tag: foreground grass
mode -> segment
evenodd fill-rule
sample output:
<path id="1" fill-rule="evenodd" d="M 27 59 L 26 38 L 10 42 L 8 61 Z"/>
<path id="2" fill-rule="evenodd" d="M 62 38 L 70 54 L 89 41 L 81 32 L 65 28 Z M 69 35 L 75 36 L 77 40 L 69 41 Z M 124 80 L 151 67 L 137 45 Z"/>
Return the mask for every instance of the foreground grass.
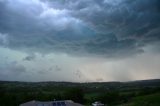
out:
<path id="1" fill-rule="evenodd" d="M 160 93 L 156 93 L 156 94 L 147 95 L 143 96 L 139 96 L 132 99 L 130 103 L 124 104 L 119 106 L 160 106 Z"/>

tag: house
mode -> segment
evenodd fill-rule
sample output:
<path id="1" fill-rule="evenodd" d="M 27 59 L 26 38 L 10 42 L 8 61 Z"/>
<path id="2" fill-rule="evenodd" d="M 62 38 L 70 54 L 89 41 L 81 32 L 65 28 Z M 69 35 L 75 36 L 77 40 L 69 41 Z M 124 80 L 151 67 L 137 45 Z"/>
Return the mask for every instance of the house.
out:
<path id="1" fill-rule="evenodd" d="M 102 102 L 97 101 L 93 103 L 92 102 L 92 106 L 104 106 L 104 104 L 100 103 Z"/>
<path id="2" fill-rule="evenodd" d="M 82 104 L 76 103 L 70 100 L 56 101 L 38 101 L 32 100 L 34 101 L 30 101 L 19 105 L 20 106 L 84 106 Z"/>

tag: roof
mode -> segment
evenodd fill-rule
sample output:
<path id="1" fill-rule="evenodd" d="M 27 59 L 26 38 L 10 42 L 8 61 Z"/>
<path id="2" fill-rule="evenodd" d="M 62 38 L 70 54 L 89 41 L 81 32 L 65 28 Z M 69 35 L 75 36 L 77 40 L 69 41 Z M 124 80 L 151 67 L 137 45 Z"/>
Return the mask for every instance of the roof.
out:
<path id="1" fill-rule="evenodd" d="M 38 101 L 32 100 L 34 101 L 25 102 L 27 103 L 20 104 L 20 106 L 84 106 L 82 104 L 76 103 L 70 100 L 56 101 Z"/>

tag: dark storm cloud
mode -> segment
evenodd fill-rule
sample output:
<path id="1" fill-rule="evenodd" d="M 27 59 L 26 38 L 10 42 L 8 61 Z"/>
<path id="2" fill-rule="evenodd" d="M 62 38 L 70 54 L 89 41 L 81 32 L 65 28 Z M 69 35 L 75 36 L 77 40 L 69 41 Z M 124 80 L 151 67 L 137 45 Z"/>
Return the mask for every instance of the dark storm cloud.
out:
<path id="1" fill-rule="evenodd" d="M 15 49 L 48 53 L 49 52 L 62 52 L 70 54 L 79 55 L 89 55 L 116 56 L 126 56 L 143 52 L 143 47 L 152 43 L 160 41 L 160 1 L 158 0 L 97 0 L 46 0 L 48 1 L 30 0 L 27 1 L 23 0 L 3 0 L 5 1 L 0 1 L 0 42 L 4 43 L 5 39 L 10 44 L 6 45 L 10 48 Z M 5 38 L 1 35 L 7 35 L 7 38 Z M 31 59 L 28 57 L 29 61 Z"/>
<path id="2" fill-rule="evenodd" d="M 133 0 L 135 1 L 127 0 L 113 0 L 115 1 L 109 0 L 105 0 L 107 1 L 102 4 L 98 4 L 90 5 L 90 7 L 87 7 L 81 10 L 78 13 L 74 12 L 75 16 L 79 17 L 84 20 L 88 23 L 96 29 L 94 30 L 103 31 L 101 32 L 107 34 L 107 32 L 110 32 L 115 34 L 117 38 L 122 39 L 131 39 L 135 38 L 136 40 L 140 39 L 141 40 L 146 40 L 150 38 L 154 39 L 159 38 L 159 27 L 160 21 L 159 23 L 160 14 L 159 16 L 160 10 L 160 2 L 157 0 L 151 0 L 153 1 L 147 0 Z M 154 36 L 151 34 L 147 35 L 152 31 L 154 30 Z M 112 3 L 117 1 L 121 1 L 116 5 L 115 3 Z"/>

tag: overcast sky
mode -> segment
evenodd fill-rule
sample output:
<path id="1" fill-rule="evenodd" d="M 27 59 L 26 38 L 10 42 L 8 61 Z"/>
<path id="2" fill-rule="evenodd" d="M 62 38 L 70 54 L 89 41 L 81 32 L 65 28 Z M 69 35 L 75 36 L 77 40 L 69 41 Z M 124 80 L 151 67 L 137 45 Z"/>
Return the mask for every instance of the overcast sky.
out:
<path id="1" fill-rule="evenodd" d="M 72 82 L 119 81 L 125 81 L 149 79 L 155 79 L 160 78 L 160 0 L 0 0 L 0 80 L 19 81 L 68 81 Z"/>

